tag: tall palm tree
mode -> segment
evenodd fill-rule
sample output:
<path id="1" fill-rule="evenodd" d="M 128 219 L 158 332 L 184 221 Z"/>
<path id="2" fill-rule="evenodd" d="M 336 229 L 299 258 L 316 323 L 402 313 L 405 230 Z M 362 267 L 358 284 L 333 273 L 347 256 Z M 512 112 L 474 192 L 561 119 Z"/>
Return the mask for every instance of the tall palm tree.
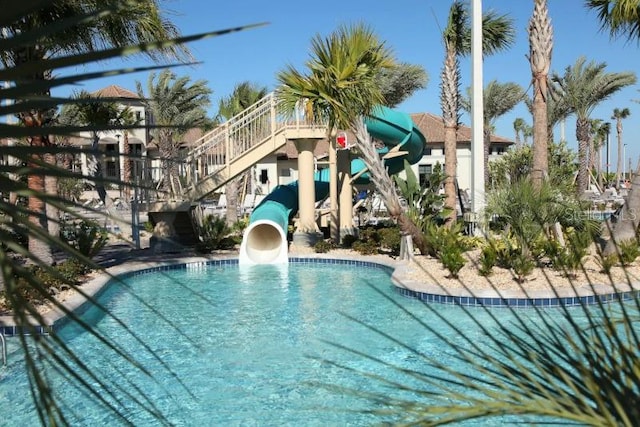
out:
<path id="1" fill-rule="evenodd" d="M 623 170 L 624 166 L 622 134 L 623 131 L 622 120 L 626 119 L 630 114 L 629 108 L 625 108 L 621 109 L 615 107 L 611 118 L 616 120 L 617 144 L 617 158 L 616 181 L 616 187 L 619 187 L 621 179 L 621 171 Z"/>
<path id="2" fill-rule="evenodd" d="M 457 131 L 459 123 L 460 107 L 460 71 L 459 58 L 469 55 L 471 51 L 471 29 L 468 4 L 455 0 L 450 7 L 447 24 L 443 32 L 443 40 L 445 51 L 445 58 L 441 74 L 440 93 L 444 130 L 445 172 L 445 206 L 451 210 L 450 224 L 455 221 L 456 213 L 456 197 L 455 182 L 457 174 Z M 515 38 L 515 32 L 512 20 L 505 15 L 498 15 L 494 12 L 489 12 L 483 15 L 482 32 L 483 40 L 482 44 L 483 54 L 488 55 L 507 48 L 511 46 Z"/>
<path id="3" fill-rule="evenodd" d="M 513 109 L 517 105 L 524 100 L 525 92 L 521 86 L 512 82 L 500 83 L 494 79 L 488 83 L 483 92 L 483 101 L 484 115 L 483 120 L 484 161 L 485 183 L 489 184 L 489 169 L 488 164 L 490 151 L 491 137 L 497 119 Z M 468 112 L 471 112 L 471 91 L 468 87 L 466 98 L 461 99 L 462 108 Z"/>
<path id="4" fill-rule="evenodd" d="M 370 28 L 362 23 L 353 26 L 342 25 L 326 38 L 316 35 L 311 41 L 311 57 L 306 64 L 309 70 L 308 74 L 302 73 L 290 65 L 276 76 L 281 84 L 277 91 L 284 112 L 293 112 L 300 102 L 304 101 L 309 119 L 327 122 L 327 138 L 331 141 L 331 136 L 339 129 L 351 129 L 355 120 L 361 116 L 369 116 L 377 106 L 381 105 L 385 100 L 380 84 L 382 70 L 394 67 L 396 63 L 389 49 L 381 42 Z M 336 200 L 337 196 L 337 188 L 334 175 L 330 182 L 331 213 L 332 221 L 331 238 L 338 241 L 339 235 Z M 336 159 L 335 150 L 332 145 L 330 153 L 331 173 L 335 175 Z M 316 230 L 299 230 L 303 232 Z"/>
<path id="5" fill-rule="evenodd" d="M 635 84 L 637 76 L 632 72 L 609 73 L 605 71 L 607 63 L 586 62 L 586 58 L 580 57 L 573 66 L 567 66 L 563 75 L 554 72 L 552 79 L 555 88 L 576 116 L 576 138 L 578 143 L 579 168 L 577 194 L 581 194 L 587 189 L 589 180 L 588 169 L 588 156 L 590 125 L 590 115 L 596 106 L 624 87 Z"/>
<path id="6" fill-rule="evenodd" d="M 218 114 L 221 118 L 228 120 L 240 113 L 255 103 L 262 98 L 268 93 L 268 89 L 246 81 L 236 85 L 231 95 L 219 101 Z M 238 215 L 238 202 L 239 184 L 242 176 L 230 180 L 225 187 L 225 193 L 227 201 L 226 216 L 227 223 L 231 226 L 237 221 Z"/>
<path id="7" fill-rule="evenodd" d="M 162 188 L 170 198 L 180 197 L 180 187 L 177 164 L 178 154 L 181 144 L 181 136 L 192 128 L 204 126 L 207 122 L 206 109 L 210 103 L 209 96 L 212 92 L 204 80 L 199 80 L 192 83 L 188 76 L 178 77 L 172 72 L 164 69 L 158 76 L 155 72 L 150 73 L 147 83 L 147 95 L 144 91 L 141 82 L 136 81 L 137 92 L 147 111 L 151 113 L 151 124 L 158 127 L 151 132 L 158 144 L 162 173 Z"/>
<path id="8" fill-rule="evenodd" d="M 316 36 L 312 41 L 312 57 L 307 63 L 310 73 L 306 75 L 290 66 L 278 74 L 278 79 L 282 85 L 277 91 L 285 111 L 292 112 L 300 100 L 305 100 L 309 113 L 316 119 L 325 119 L 328 123 L 328 138 L 335 129 L 353 129 L 362 127 L 360 119 L 371 115 L 375 109 L 386 101 L 380 82 L 382 72 L 397 65 L 390 51 L 367 26 L 360 24 L 353 26 L 341 26 L 326 39 Z M 391 218 L 397 220 L 405 239 L 402 243 L 410 245 L 409 235 L 419 248 L 424 247 L 422 233 L 408 220 L 395 191 L 384 193 L 383 200 Z M 379 190 L 392 182 L 387 173 L 377 152 L 365 144 L 371 144 L 370 138 L 361 135 L 358 141 L 365 163 L 371 166 L 372 180 Z"/>
<path id="9" fill-rule="evenodd" d="M 586 7 L 596 11 L 603 30 L 608 29 L 612 37 L 616 37 L 621 36 L 626 37 L 629 41 L 640 40 L 640 0 L 586 0 Z"/>
<path id="10" fill-rule="evenodd" d="M 0 60 L 6 66 L 20 66 L 70 54 L 78 54 L 113 47 L 120 47 L 138 43 L 170 40 L 179 34 L 177 28 L 162 16 L 157 0 L 145 0 L 127 3 L 127 7 L 113 8 L 107 12 L 104 4 L 96 1 L 58 0 L 46 3 L 36 3 L 19 18 L 3 25 L 3 36 L 12 37 L 61 22 L 67 24 L 59 30 L 41 34 L 38 43 L 16 44 L 12 47 L 0 51 Z M 26 109 L 18 114 L 21 123 L 28 128 L 40 128 L 51 123 L 53 116 L 51 109 Z M 147 50 L 145 54 L 156 59 L 169 57 L 185 59 L 191 58 L 185 47 L 168 42 L 163 48 Z M 47 229 L 47 214 L 44 203 L 36 197 L 30 195 L 29 202 L 30 218 L 32 223 Z M 44 262 L 51 263 L 50 249 L 39 239 L 29 239 L 31 253 L 41 255 Z M 39 69 L 39 71 L 21 77 L 22 81 L 15 80 L 17 86 L 27 83 L 51 78 L 51 70 Z M 37 174 L 31 174 L 28 178 L 29 187 L 33 194 L 42 193 L 46 187 L 44 177 Z M 29 138 L 30 145 L 36 147 L 50 146 L 49 136 L 32 134 Z M 33 153 L 32 165 L 37 169 L 44 159 L 42 154 Z M 32 95 L 48 97 L 50 89 L 46 88 Z M 100 19 L 75 20 L 80 16 L 90 16 L 94 18 L 99 15 Z M 70 21 L 76 22 L 72 27 Z"/>
<path id="11" fill-rule="evenodd" d="M 594 170 L 599 187 L 602 188 L 602 164 L 601 151 L 606 139 L 609 124 L 604 122 L 600 119 L 592 119 L 590 123 L 590 152 L 591 152 L 589 169 Z"/>
<path id="12" fill-rule="evenodd" d="M 534 0 L 534 10 L 528 25 L 529 45 L 529 60 L 532 74 L 533 84 L 532 110 L 533 116 L 533 155 L 532 178 L 535 188 L 541 188 L 543 180 L 548 173 L 548 112 L 547 108 L 548 82 L 548 74 L 550 69 L 553 44 L 553 28 L 549 17 L 547 0 Z"/>
<path id="13" fill-rule="evenodd" d="M 515 137 L 516 147 L 520 148 L 522 144 L 521 135 L 524 130 L 525 126 L 527 125 L 524 119 L 520 117 L 519 117 L 515 119 L 513 123 L 513 127 L 515 132 Z"/>

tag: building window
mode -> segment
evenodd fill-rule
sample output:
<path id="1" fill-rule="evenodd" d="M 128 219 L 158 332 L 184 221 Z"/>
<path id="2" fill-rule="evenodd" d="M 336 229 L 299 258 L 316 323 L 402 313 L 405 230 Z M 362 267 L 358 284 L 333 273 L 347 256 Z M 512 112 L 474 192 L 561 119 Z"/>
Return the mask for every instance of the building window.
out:
<path id="1" fill-rule="evenodd" d="M 114 161 L 107 161 L 106 164 L 106 174 L 108 178 L 117 178 L 116 169 L 116 162 Z"/>
<path id="2" fill-rule="evenodd" d="M 432 148 L 430 147 L 426 147 L 426 145 L 423 151 L 423 156 L 431 156 L 432 154 Z"/>
<path id="3" fill-rule="evenodd" d="M 142 114 L 139 110 L 135 112 L 136 120 L 136 121 L 138 124 L 142 124 Z"/>
<path id="4" fill-rule="evenodd" d="M 433 171 L 433 167 L 430 163 L 425 165 L 419 165 L 418 167 L 419 177 L 419 181 L 421 185 L 425 185 L 424 184 L 432 173 Z"/>
<path id="5" fill-rule="evenodd" d="M 498 155 L 504 154 L 506 151 L 506 147 L 502 146 L 492 146 L 491 149 L 491 154 Z"/>
<path id="6" fill-rule="evenodd" d="M 283 168 L 282 170 L 281 168 L 280 176 L 283 177 L 290 177 L 291 175 L 291 169 L 289 168 Z"/>
<path id="7" fill-rule="evenodd" d="M 107 144 L 106 143 L 105 148 L 106 153 L 113 154 L 117 152 L 117 144 Z"/>

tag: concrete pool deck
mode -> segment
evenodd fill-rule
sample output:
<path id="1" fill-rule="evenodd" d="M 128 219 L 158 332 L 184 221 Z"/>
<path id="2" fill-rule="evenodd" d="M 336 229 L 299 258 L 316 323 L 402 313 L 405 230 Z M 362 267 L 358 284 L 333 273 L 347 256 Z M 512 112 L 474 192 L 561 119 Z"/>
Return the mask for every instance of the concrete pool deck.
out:
<path id="1" fill-rule="evenodd" d="M 376 264 L 392 269 L 391 280 L 400 294 L 409 297 L 432 303 L 461 305 L 469 307 L 516 307 L 521 308 L 532 307 L 547 308 L 564 306 L 590 304 L 635 298 L 640 294 L 640 283 L 636 282 L 621 285 L 591 284 L 559 288 L 526 290 L 521 286 L 514 286 L 509 289 L 498 289 L 494 288 L 476 289 L 464 287 L 451 288 L 437 284 L 435 280 L 424 280 L 425 276 L 432 277 L 429 272 L 419 271 L 425 268 L 414 262 L 398 261 L 386 255 L 363 256 L 351 251 L 341 250 L 320 254 L 307 250 L 291 250 L 290 259 L 324 262 L 335 260 L 339 263 Z M 238 258 L 237 250 L 209 255 L 197 255 L 193 253 L 171 254 L 153 254 L 148 249 L 132 250 L 127 246 L 110 246 L 98 257 L 97 262 L 106 269 L 102 272 L 95 272 L 90 274 L 85 282 L 79 288 L 81 292 L 67 291 L 61 294 L 61 301 L 67 311 L 79 312 L 85 308 L 89 299 L 98 295 L 108 282 L 122 275 L 127 275 L 137 271 L 151 271 L 170 266 L 223 262 L 236 263 Z M 44 321 L 40 325 L 31 317 L 32 324 L 36 326 L 36 333 L 46 334 L 66 321 L 65 312 L 59 308 L 50 306 L 41 310 Z M 0 316 L 0 332 L 8 336 L 20 333 L 12 316 Z"/>

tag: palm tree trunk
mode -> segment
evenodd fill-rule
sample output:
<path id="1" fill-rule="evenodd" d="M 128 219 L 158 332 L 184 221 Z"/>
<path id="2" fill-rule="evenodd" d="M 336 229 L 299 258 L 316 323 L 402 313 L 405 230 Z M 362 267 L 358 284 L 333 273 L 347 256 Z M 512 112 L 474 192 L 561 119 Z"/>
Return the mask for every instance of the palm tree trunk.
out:
<path id="1" fill-rule="evenodd" d="M 617 119 L 616 127 L 617 133 L 617 149 L 618 147 L 617 156 L 616 181 L 615 187 L 620 189 L 620 185 L 623 167 L 623 155 L 622 132 L 622 123 L 621 119 Z"/>
<path id="2" fill-rule="evenodd" d="M 231 227 L 231 226 L 237 222 L 238 216 L 238 197 L 239 189 L 240 177 L 236 177 L 227 183 L 225 187 L 225 193 L 227 205 L 226 208 L 226 219 L 227 225 Z"/>
<path id="3" fill-rule="evenodd" d="M 45 203 L 42 197 L 45 192 L 45 174 L 30 174 L 28 177 L 28 187 L 32 193 L 28 198 L 29 220 L 32 225 L 47 231 L 47 217 Z M 53 259 L 51 247 L 42 239 L 30 235 L 28 241 L 28 248 L 33 257 L 47 264 L 53 264 Z M 42 147 L 46 144 L 44 136 L 36 136 L 31 138 L 30 145 L 33 147 Z M 41 165 L 37 163 L 42 161 L 42 154 L 32 154 L 33 162 L 29 162 L 29 167 L 36 169 L 41 168 Z"/>
<path id="4" fill-rule="evenodd" d="M 553 32 L 550 19 L 548 14 L 547 0 L 534 0 L 534 10 L 528 26 L 530 52 L 528 57 L 533 79 L 533 105 L 532 109 L 533 121 L 533 143 L 532 180 L 535 188 L 541 188 L 543 181 L 548 174 L 548 122 L 546 97 L 548 93 L 547 79 L 550 66 L 553 43 Z"/>
<path id="5" fill-rule="evenodd" d="M 131 195 L 132 173 L 132 165 L 133 161 L 130 156 L 131 156 L 131 148 L 129 144 L 129 134 L 127 130 L 124 130 L 124 153 L 123 153 L 125 157 L 124 162 L 124 178 L 123 180 L 125 184 L 124 189 L 125 199 L 129 200 Z"/>
<path id="6" fill-rule="evenodd" d="M 576 137 L 578 141 L 578 154 L 579 166 L 577 184 L 577 194 L 582 195 L 587 190 L 589 181 L 588 168 L 588 158 L 589 136 L 589 122 L 585 119 L 578 119 L 576 123 Z"/>
<path id="7" fill-rule="evenodd" d="M 59 209 L 54 205 L 50 203 L 47 203 L 45 209 L 47 216 L 47 226 L 49 234 L 54 237 L 58 237 L 60 228 L 59 217 Z M 44 185 L 45 193 L 50 196 L 58 195 L 58 180 L 56 176 L 48 175 L 45 178 Z M 52 165 L 57 165 L 57 160 L 55 154 L 47 153 L 44 157 L 45 162 Z"/>
<path id="8" fill-rule="evenodd" d="M 383 201 L 391 218 L 396 221 L 405 240 L 405 246 L 412 247 L 414 242 L 421 254 L 427 254 L 427 246 L 422 231 L 411 220 L 402 209 L 399 198 L 392 181 L 380 157 L 362 120 L 360 120 L 354 125 L 355 129 L 357 144 L 361 152 L 362 158 L 371 176 L 371 178 Z M 404 249 L 400 252 L 409 259 L 412 256 Z M 411 236 L 411 242 L 406 242 L 407 236 Z"/>
<path id="9" fill-rule="evenodd" d="M 444 167 L 445 175 L 445 182 L 444 186 L 445 194 L 445 206 L 451 212 L 447 221 L 448 226 L 452 225 L 456 219 L 456 193 L 455 182 L 457 175 L 457 138 L 459 99 L 459 66 L 455 49 L 450 45 L 447 49 L 444 66 L 441 76 L 441 101 L 443 113 L 444 135 L 444 147 L 445 163 Z"/>
<path id="10" fill-rule="evenodd" d="M 445 180 L 444 184 L 445 196 L 445 207 L 451 210 L 447 222 L 449 226 L 455 222 L 456 218 L 456 196 L 455 183 L 457 175 L 457 146 L 456 127 L 451 127 L 445 126 L 444 132 L 445 136 L 444 146 L 445 162 L 444 168 L 445 172 Z"/>

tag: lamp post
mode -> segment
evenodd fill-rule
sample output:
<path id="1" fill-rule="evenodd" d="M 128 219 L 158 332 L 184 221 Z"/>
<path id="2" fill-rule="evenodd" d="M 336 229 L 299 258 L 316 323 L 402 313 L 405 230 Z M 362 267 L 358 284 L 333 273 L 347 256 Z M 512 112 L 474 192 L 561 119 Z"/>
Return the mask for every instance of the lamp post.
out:
<path id="1" fill-rule="evenodd" d="M 607 134 L 606 137 L 606 169 L 607 179 L 606 177 L 607 183 L 609 179 L 610 167 L 610 149 L 609 145 L 610 131 L 611 122 L 605 122 Z"/>

